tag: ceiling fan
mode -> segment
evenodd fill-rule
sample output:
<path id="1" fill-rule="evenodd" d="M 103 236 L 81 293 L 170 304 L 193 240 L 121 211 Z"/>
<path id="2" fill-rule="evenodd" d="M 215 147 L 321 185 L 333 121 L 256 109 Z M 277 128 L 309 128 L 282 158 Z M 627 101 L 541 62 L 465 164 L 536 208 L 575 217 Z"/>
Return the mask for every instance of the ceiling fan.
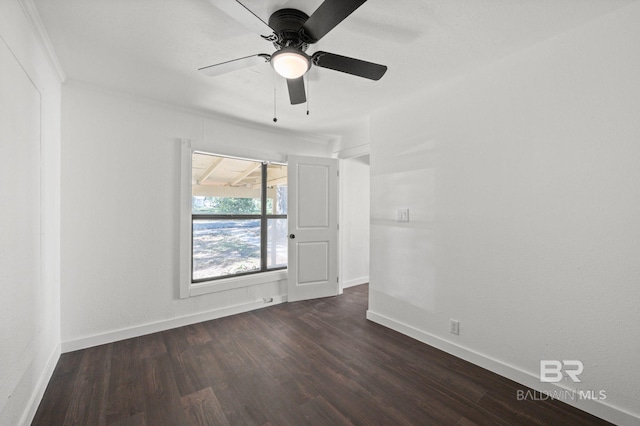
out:
<path id="1" fill-rule="evenodd" d="M 214 76 L 264 63 L 269 61 L 277 73 L 286 78 L 290 100 L 293 105 L 306 102 L 305 86 L 303 77 L 313 65 L 338 71 L 373 80 L 379 80 L 387 70 L 386 66 L 318 50 L 310 56 L 305 53 L 310 45 L 316 43 L 341 22 L 363 4 L 367 0 L 325 0 L 310 17 L 298 9 L 284 8 L 272 13 L 267 24 L 237 0 L 210 0 L 212 4 L 266 40 L 272 42 L 277 50 L 271 55 L 262 53 L 200 68 L 200 72 L 208 76 Z"/>

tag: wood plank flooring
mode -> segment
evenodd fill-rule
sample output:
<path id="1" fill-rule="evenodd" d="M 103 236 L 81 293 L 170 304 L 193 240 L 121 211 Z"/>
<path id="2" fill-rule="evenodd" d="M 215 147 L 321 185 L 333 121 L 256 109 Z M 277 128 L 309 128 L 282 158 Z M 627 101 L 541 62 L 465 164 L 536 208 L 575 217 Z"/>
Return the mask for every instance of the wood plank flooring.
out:
<path id="1" fill-rule="evenodd" d="M 558 401 L 517 401 L 516 392 L 527 388 L 419 342 L 366 320 L 368 285 L 347 288 L 342 296 L 278 305 L 251 312 L 65 354 L 60 358 L 32 425 L 128 425 L 400 425 L 603 425 L 607 423 Z"/>

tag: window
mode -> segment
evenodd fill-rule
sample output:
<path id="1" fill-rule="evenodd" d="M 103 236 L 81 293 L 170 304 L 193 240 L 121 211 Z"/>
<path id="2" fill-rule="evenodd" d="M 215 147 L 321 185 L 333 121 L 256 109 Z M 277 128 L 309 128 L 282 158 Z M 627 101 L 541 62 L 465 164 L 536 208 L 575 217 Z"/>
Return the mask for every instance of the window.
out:
<path id="1" fill-rule="evenodd" d="M 191 198 L 192 253 L 191 282 L 195 283 L 287 268 L 287 165 L 218 156 L 194 151 L 192 155 Z"/>

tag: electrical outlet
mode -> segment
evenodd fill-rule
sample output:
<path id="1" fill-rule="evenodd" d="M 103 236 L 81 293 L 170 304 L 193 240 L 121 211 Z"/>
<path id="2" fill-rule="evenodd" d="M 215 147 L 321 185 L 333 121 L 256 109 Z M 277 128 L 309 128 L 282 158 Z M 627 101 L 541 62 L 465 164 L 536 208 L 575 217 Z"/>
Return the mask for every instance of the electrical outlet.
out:
<path id="1" fill-rule="evenodd" d="M 409 222 L 409 210 L 408 208 L 406 209 L 397 209 L 397 221 L 400 222 Z"/>
<path id="2" fill-rule="evenodd" d="M 450 319 L 450 333 L 457 335 L 459 335 L 459 321 L 452 319 Z"/>

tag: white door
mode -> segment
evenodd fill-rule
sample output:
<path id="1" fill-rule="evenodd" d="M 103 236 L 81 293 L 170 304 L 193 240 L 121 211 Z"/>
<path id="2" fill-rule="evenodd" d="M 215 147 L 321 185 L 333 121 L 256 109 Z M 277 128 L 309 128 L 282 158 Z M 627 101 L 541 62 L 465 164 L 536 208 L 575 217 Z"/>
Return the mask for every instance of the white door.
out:
<path id="1" fill-rule="evenodd" d="M 288 156 L 288 231 L 289 235 L 288 254 L 288 301 L 296 301 L 337 295 L 339 290 L 338 279 L 338 222 L 338 164 L 336 159 L 314 157 Z"/>

